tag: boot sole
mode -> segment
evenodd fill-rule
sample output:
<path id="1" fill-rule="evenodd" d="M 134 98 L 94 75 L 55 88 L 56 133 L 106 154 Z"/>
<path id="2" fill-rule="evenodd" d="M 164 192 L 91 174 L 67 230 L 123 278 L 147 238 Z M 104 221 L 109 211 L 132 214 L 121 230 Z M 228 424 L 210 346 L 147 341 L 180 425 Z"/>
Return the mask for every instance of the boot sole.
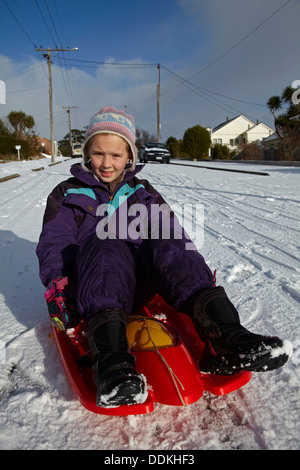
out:
<path id="1" fill-rule="evenodd" d="M 132 377 L 115 386 L 110 393 L 102 394 L 104 393 L 97 393 L 97 406 L 102 407 L 110 408 L 117 407 L 123 405 L 141 404 L 145 402 L 147 398 L 148 394 L 145 385 L 144 381 L 137 376 L 133 382 Z"/>
<path id="2" fill-rule="evenodd" d="M 231 375 L 242 371 L 259 372 L 267 372 L 282 367 L 288 360 L 292 352 L 292 344 L 287 340 L 282 343 L 282 346 L 275 348 L 271 348 L 249 354 L 242 354 L 212 357 L 212 356 L 203 358 L 199 365 L 200 371 L 217 375 Z"/>

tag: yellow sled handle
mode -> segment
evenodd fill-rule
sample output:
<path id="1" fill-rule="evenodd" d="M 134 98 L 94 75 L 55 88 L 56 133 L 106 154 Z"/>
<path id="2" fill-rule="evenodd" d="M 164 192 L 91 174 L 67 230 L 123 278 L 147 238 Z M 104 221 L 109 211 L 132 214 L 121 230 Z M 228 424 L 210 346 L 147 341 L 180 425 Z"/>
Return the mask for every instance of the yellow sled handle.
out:
<path id="1" fill-rule="evenodd" d="M 178 338 L 177 332 L 161 321 L 154 318 L 148 318 L 141 316 L 133 316 L 128 318 L 127 331 L 127 337 L 130 349 L 138 351 L 145 350 L 154 350 L 174 346 L 177 344 Z"/>

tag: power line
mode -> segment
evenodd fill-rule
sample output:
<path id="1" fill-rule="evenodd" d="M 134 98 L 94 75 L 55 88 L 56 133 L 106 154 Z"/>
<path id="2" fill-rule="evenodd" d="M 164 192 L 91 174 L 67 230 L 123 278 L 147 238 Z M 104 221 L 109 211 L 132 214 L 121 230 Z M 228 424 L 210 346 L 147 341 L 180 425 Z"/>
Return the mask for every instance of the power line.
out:
<path id="1" fill-rule="evenodd" d="M 11 91 L 7 91 L 7 94 L 13 94 L 17 93 L 26 92 L 34 90 L 44 88 L 48 88 L 45 86 L 39 86 L 37 87 L 29 88 L 21 90 Z"/>
<path id="2" fill-rule="evenodd" d="M 185 79 L 177 74 L 166 67 L 162 65 L 162 69 L 171 76 L 181 83 L 182 85 L 187 86 L 187 84 L 190 89 L 194 89 L 196 91 L 201 91 L 205 93 L 208 93 L 215 96 L 219 96 L 230 100 L 257 106 L 265 107 L 265 105 L 264 104 L 252 102 L 236 98 L 231 97 L 214 91 L 209 90 L 201 86 L 194 83 L 189 80 Z"/>
<path id="3" fill-rule="evenodd" d="M 54 44 L 56 45 L 56 41 L 53 36 L 42 10 L 38 2 L 38 0 L 34 0 L 37 6 L 44 23 L 51 37 Z M 58 41 L 58 43 L 61 43 L 60 39 L 57 32 L 54 21 L 53 21 L 51 13 L 46 0 L 44 0 L 45 5 L 52 24 L 52 26 L 56 34 Z M 70 97 L 65 77 L 63 68 L 59 56 L 58 60 L 59 62 L 63 80 L 66 92 L 70 100 Z M 54 93 L 59 102 L 61 103 L 61 100 L 59 99 L 56 91 L 54 91 Z M 61 49 L 63 52 L 63 49 L 61 45 Z M 57 50 L 57 45 L 56 48 Z"/>
<path id="4" fill-rule="evenodd" d="M 265 24 L 273 17 L 291 1 L 287 0 L 284 4 L 275 11 L 261 23 L 241 39 L 222 54 L 190 78 L 191 79 L 203 72 L 220 60 L 247 39 L 252 35 Z"/>
<path id="5" fill-rule="evenodd" d="M 57 38 L 57 41 L 55 39 L 51 31 L 45 16 L 37 0 L 35 2 L 42 18 L 45 25 L 51 37 L 54 44 L 56 45 L 56 42 L 63 44 L 60 38 L 53 19 L 50 9 L 48 5 L 47 0 L 43 0 L 53 29 Z M 64 85 L 68 100 L 74 103 L 74 99 L 67 71 L 67 65 L 64 57 L 64 68 L 60 56 L 58 55 L 59 68 L 61 72 Z M 63 105 L 58 95 L 56 90 L 54 88 L 53 92 L 60 104 Z M 69 49 L 63 49 L 63 46 L 61 46 L 61 51 L 64 52 Z M 56 8 L 57 11 L 57 5 Z M 57 50 L 57 45 L 56 48 Z"/>
<path id="6" fill-rule="evenodd" d="M 58 35 L 56 27 L 54 21 L 53 21 L 51 13 L 47 3 L 47 0 L 44 0 L 44 1 L 48 14 L 49 15 L 52 26 L 56 34 L 58 41 L 59 42 L 61 47 L 62 47 L 62 43 Z"/>
<path id="7" fill-rule="evenodd" d="M 25 30 L 22 25 L 17 18 L 11 9 L 8 5 L 6 1 L 7 0 L 3 0 L 3 2 L 15 20 L 19 26 L 22 30 L 23 32 L 32 44 L 36 47 L 36 44 L 35 43 L 29 35 Z"/>
<path id="8" fill-rule="evenodd" d="M 232 46 L 227 50 L 211 62 L 204 67 L 198 72 L 187 79 L 185 79 L 185 81 L 189 81 L 192 79 L 205 71 L 219 61 L 242 43 L 252 35 L 265 24 L 280 11 L 291 1 L 287 0 L 283 5 L 273 12 L 273 13 L 246 35 L 238 41 Z M 175 87 L 170 90 L 168 91 L 170 91 L 178 87 L 180 85 L 176 85 Z"/>
<path id="9" fill-rule="evenodd" d="M 190 82 L 186 80 L 182 80 L 179 76 L 162 65 L 161 68 L 172 76 L 183 85 L 207 101 L 223 109 L 228 112 L 229 108 L 231 113 L 234 111 L 235 113 L 237 112 L 242 115 L 241 111 L 229 105 L 224 103 L 220 100 L 215 99 L 217 98 L 212 97 L 208 97 L 204 95 L 201 92 L 201 90 L 199 90 Z"/>
<path id="10" fill-rule="evenodd" d="M 69 65 L 68 62 L 67 62 L 69 58 L 67 59 L 64 52 L 63 53 L 63 57 L 65 68 L 66 75 L 69 86 L 72 99 L 71 101 L 75 105 L 75 101 L 73 97 L 72 88 L 74 89 L 75 93 L 76 93 L 75 83 L 72 70 L 68 70 L 67 65 Z M 56 2 L 56 0 L 53 0 L 54 5 L 56 13 L 60 27 L 64 40 L 64 41 L 67 46 L 67 48 L 69 48 L 68 44 L 69 44 L 65 34 L 65 29 L 62 24 L 61 18 L 59 12 Z M 76 108 L 74 113 L 75 115 L 75 120 L 77 124 L 77 128 L 78 126 L 78 120 Z M 71 82 L 72 80 L 72 84 L 71 86 Z M 70 74 L 70 79 L 69 77 Z"/>
<path id="11" fill-rule="evenodd" d="M 3 0 L 3 2 L 13 17 L 16 22 L 19 26 L 23 32 L 33 45 L 35 48 L 37 47 L 35 42 L 27 32 L 16 16 L 12 10 L 8 5 L 6 1 L 7 0 Z M 24 22 L 25 23 L 28 25 L 25 19 L 18 6 L 15 4 Z M 45 74 L 47 77 L 47 75 L 40 57 L 39 58 L 40 61 Z"/>
<path id="12" fill-rule="evenodd" d="M 35 0 L 35 2 L 40 13 L 44 23 L 53 41 L 53 44 L 56 45 L 55 42 L 56 42 L 52 34 L 50 29 L 49 28 L 45 18 L 41 9 L 37 0 Z"/>
<path id="13" fill-rule="evenodd" d="M 19 5 L 17 4 L 15 0 L 13 0 L 14 5 L 18 12 L 21 17 L 23 24 L 27 26 L 27 30 L 29 30 L 31 35 L 35 41 L 35 44 L 38 44 L 38 41 L 36 37 L 34 31 L 33 33 L 32 29 L 25 18 L 21 10 L 20 9 Z"/>
<path id="14" fill-rule="evenodd" d="M 220 60 L 243 42 L 253 34 L 260 28 L 265 24 L 288 4 L 291 0 L 288 0 L 251 31 L 232 46 L 226 51 L 188 79 L 181 77 L 170 70 L 166 67 L 162 66 L 165 72 L 180 82 L 180 84 L 167 91 L 171 91 L 181 85 L 185 86 L 201 96 L 206 100 L 211 101 L 210 99 L 204 96 L 199 93 L 201 91 L 205 93 L 208 93 L 214 96 L 218 96 L 235 101 L 256 106 L 266 107 L 266 105 L 261 104 L 235 98 L 224 95 L 217 92 L 211 91 L 192 82 L 190 80 L 206 70 Z M 236 109 L 232 107 L 223 103 L 219 100 L 223 105 L 228 106 L 234 110 Z M 218 103 L 214 103 L 221 107 Z"/>
<path id="15" fill-rule="evenodd" d="M 53 1 L 55 8 L 58 19 L 63 36 L 66 44 L 68 45 L 68 42 L 66 38 L 64 29 L 62 25 L 61 19 L 59 13 L 56 2 L 56 0 L 53 0 Z"/>
<path id="16" fill-rule="evenodd" d="M 35 66 L 30 68 L 28 68 L 28 63 L 25 70 L 16 72 L 13 72 L 14 74 L 8 77 L 6 77 L 2 78 L 6 81 L 8 81 L 15 78 L 15 77 L 19 77 L 27 73 L 31 73 L 32 71 L 37 69 L 40 68 L 40 65 Z"/>
<path id="17" fill-rule="evenodd" d="M 70 62 L 78 62 L 83 63 L 96 64 L 95 66 L 103 65 L 104 66 L 118 66 L 126 68 L 126 67 L 131 68 L 141 68 L 156 67 L 160 64 L 156 63 L 134 63 L 114 62 L 96 61 L 80 59 L 69 59 Z"/>

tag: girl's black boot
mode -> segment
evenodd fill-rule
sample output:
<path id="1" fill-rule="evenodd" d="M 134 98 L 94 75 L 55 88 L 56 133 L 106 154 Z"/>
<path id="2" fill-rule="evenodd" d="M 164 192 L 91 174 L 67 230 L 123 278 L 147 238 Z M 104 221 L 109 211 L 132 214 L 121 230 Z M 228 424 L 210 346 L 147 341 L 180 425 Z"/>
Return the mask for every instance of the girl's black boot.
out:
<path id="1" fill-rule="evenodd" d="M 97 405 L 103 407 L 115 407 L 126 404 L 143 403 L 147 397 L 146 383 L 144 377 L 137 372 L 135 368 L 135 359 L 129 352 L 126 331 L 127 316 L 125 312 L 120 309 L 110 309 L 99 312 L 88 324 L 88 337 L 89 343 L 94 359 L 94 379 L 97 390 Z"/>
<path id="2" fill-rule="evenodd" d="M 195 327 L 200 337 L 205 344 L 204 352 L 199 364 L 199 369 L 204 372 L 215 374 L 226 375 L 233 374 L 245 370 L 258 372 L 267 371 L 279 368 L 288 360 L 292 350 L 292 344 L 287 340 L 283 341 L 277 337 L 264 336 L 252 333 L 241 325 L 238 312 L 228 298 L 223 287 L 215 287 L 201 290 L 195 304 L 192 316 Z"/>

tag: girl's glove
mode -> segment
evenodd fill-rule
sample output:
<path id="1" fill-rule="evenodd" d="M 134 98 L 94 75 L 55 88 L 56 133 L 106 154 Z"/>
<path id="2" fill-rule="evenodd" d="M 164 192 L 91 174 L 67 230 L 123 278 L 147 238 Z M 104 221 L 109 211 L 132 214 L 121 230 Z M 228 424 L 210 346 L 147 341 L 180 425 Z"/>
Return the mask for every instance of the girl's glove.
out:
<path id="1" fill-rule="evenodd" d="M 80 322 L 81 318 L 77 312 L 76 303 L 72 290 L 68 282 L 68 277 L 57 277 L 48 284 L 47 289 L 44 295 L 47 303 L 52 325 L 61 330 L 74 327 Z"/>

